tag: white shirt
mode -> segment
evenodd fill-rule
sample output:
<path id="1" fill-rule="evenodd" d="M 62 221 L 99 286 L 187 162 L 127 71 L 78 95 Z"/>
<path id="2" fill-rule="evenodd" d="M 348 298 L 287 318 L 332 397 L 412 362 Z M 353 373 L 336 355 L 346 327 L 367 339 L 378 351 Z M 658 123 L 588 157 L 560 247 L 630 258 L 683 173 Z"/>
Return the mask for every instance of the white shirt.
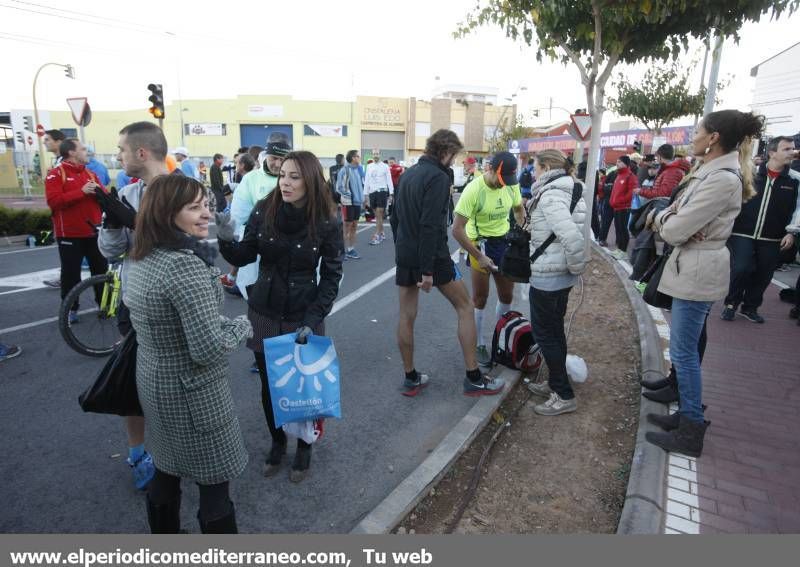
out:
<path id="1" fill-rule="evenodd" d="M 388 165 L 382 162 L 375 162 L 377 163 L 368 164 L 365 175 L 364 194 L 367 195 L 374 192 L 388 191 L 391 196 L 394 190 L 391 174 Z"/>

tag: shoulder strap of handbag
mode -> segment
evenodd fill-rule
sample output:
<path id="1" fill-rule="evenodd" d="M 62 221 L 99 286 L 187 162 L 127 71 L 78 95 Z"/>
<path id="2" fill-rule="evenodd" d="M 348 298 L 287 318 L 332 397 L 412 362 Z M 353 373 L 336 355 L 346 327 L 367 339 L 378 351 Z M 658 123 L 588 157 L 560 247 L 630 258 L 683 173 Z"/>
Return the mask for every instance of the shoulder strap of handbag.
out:
<path id="1" fill-rule="evenodd" d="M 530 262 L 533 263 L 544 253 L 548 246 L 554 242 L 556 238 L 555 234 L 553 233 L 530 255 Z M 575 182 L 573 187 L 572 198 L 569 210 L 571 215 L 573 213 L 576 206 L 582 195 L 582 187 L 580 183 Z"/>

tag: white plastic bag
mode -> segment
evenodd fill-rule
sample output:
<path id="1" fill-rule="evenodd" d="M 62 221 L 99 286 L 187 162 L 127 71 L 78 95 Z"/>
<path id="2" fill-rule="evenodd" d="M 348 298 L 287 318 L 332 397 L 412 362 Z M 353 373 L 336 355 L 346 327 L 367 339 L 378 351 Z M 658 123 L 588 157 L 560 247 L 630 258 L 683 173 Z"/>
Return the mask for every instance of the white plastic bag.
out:
<path id="1" fill-rule="evenodd" d="M 574 383 L 582 383 L 586 381 L 588 376 L 588 370 L 585 360 L 576 355 L 568 354 L 566 358 L 566 369 L 569 376 Z"/>
<path id="2" fill-rule="evenodd" d="M 282 427 L 286 434 L 299 438 L 309 444 L 313 443 L 322 436 L 323 430 L 323 419 L 285 423 Z"/>

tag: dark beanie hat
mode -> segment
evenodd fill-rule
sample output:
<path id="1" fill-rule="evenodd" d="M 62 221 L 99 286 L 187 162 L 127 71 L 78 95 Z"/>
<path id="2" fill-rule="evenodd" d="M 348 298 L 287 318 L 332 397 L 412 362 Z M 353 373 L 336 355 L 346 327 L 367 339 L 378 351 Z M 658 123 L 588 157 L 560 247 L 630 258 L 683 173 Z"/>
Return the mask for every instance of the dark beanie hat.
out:
<path id="1" fill-rule="evenodd" d="M 625 164 L 625 166 L 629 167 L 631 162 L 631 161 L 630 157 L 626 155 L 623 155 L 618 158 L 618 159 Z"/>

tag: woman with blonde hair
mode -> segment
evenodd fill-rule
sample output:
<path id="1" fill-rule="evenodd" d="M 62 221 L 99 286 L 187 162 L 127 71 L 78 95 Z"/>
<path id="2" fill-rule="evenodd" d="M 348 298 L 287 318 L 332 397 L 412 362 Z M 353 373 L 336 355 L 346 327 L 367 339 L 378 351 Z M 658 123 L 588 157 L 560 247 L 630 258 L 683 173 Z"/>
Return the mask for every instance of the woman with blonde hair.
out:
<path id="1" fill-rule="evenodd" d="M 548 383 L 529 383 L 530 392 L 549 399 L 533 408 L 536 414 L 550 416 L 577 411 L 577 404 L 566 370 L 567 343 L 564 328 L 564 321 L 570 292 L 586 266 L 584 226 L 586 218 L 586 205 L 582 198 L 583 185 L 573 177 L 573 164 L 561 151 L 550 149 L 536 153 L 534 165 L 536 182 L 532 186 L 532 197 L 527 205 L 529 229 L 531 233 L 530 251 L 534 260 L 531 267 L 530 289 L 531 325 L 534 338 L 541 349 L 549 371 Z"/>
<path id="2" fill-rule="evenodd" d="M 730 109 L 710 113 L 698 124 L 692 143 L 692 152 L 697 160 L 697 167 L 682 182 L 682 194 L 666 209 L 653 216 L 651 226 L 673 248 L 666 262 L 657 290 L 672 297 L 670 340 L 670 358 L 676 370 L 680 400 L 679 411 L 669 416 L 649 414 L 648 419 L 666 432 L 647 432 L 646 439 L 667 451 L 674 451 L 698 458 L 702 453 L 704 434 L 710 422 L 704 419 L 702 400 L 702 383 L 698 343 L 705 321 L 713 302 L 724 298 L 728 290 L 730 274 L 730 257 L 726 244 L 743 203 L 753 196 L 752 141 L 762 134 L 765 117 Z"/>

